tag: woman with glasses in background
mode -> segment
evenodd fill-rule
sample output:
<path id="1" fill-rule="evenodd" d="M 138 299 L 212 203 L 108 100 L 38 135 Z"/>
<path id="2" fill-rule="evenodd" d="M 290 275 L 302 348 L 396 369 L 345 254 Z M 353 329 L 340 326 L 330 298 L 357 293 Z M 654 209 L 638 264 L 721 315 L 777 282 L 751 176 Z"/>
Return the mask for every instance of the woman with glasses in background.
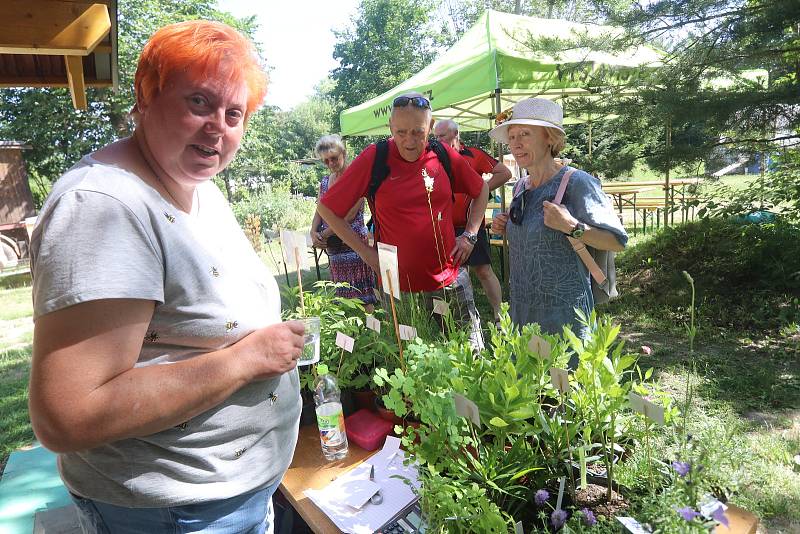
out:
<path id="1" fill-rule="evenodd" d="M 489 133 L 493 139 L 507 144 L 518 165 L 528 170 L 528 177 L 517 181 L 509 213 L 495 216 L 491 231 L 500 234 L 507 233 L 509 245 L 511 316 L 515 324 L 539 323 L 545 333 L 560 334 L 563 325 L 570 325 L 575 333 L 585 338 L 589 330 L 577 321 L 576 309 L 589 314 L 594 306 L 589 272 L 568 240 L 569 236 L 596 250 L 619 251 L 625 247 L 628 237 L 596 178 L 583 171 L 575 170 L 571 173 L 561 204 L 553 203 L 563 176 L 570 169 L 554 160 L 564 148 L 563 111 L 559 105 L 547 99 L 531 98 L 517 102 L 509 117 L 498 117 L 499 124 Z"/>
<path id="2" fill-rule="evenodd" d="M 348 283 L 350 287 L 342 286 L 336 288 L 336 296 L 343 298 L 358 298 L 363 302 L 368 312 L 372 311 L 377 300 L 373 291 L 376 284 L 374 272 L 358 255 L 355 251 L 342 241 L 322 219 L 317 211 L 313 218 L 310 234 L 315 247 L 325 250 L 329 258 L 329 265 L 332 281 Z M 334 134 L 321 137 L 315 146 L 315 152 L 331 173 L 321 179 L 318 198 L 322 198 L 344 172 L 348 165 L 345 146 L 340 136 Z M 364 221 L 364 198 L 360 198 L 345 216 L 353 231 L 366 243 L 368 234 Z"/>

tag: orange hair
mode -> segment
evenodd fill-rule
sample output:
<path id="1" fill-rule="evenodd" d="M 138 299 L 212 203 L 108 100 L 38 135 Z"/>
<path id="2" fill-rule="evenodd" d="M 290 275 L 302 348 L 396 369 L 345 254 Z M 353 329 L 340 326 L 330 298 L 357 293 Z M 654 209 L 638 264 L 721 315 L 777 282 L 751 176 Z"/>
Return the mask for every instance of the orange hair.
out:
<path id="1" fill-rule="evenodd" d="M 137 68 L 134 82 L 137 101 L 146 105 L 163 89 L 171 74 L 182 71 L 188 74 L 191 79 L 200 80 L 210 75 L 222 75 L 231 83 L 245 82 L 248 89 L 247 117 L 259 107 L 267 91 L 267 77 L 262 68 L 255 48 L 250 41 L 228 25 L 218 22 L 199 20 L 193 20 L 164 26 L 153 34 L 142 51 Z"/>

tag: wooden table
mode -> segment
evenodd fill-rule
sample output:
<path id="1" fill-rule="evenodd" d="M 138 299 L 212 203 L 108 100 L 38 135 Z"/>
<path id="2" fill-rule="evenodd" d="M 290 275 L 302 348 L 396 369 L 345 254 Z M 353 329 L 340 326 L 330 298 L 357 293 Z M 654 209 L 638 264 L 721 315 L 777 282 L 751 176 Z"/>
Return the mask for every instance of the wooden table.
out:
<path id="1" fill-rule="evenodd" d="M 301 427 L 293 460 L 278 489 L 316 534 L 336 534 L 341 532 L 328 517 L 302 492 L 307 489 L 321 489 L 335 479 L 353 468 L 372 455 L 376 451 L 367 451 L 350 442 L 348 456 L 342 460 L 330 462 L 322 454 L 318 429 L 316 425 Z"/>

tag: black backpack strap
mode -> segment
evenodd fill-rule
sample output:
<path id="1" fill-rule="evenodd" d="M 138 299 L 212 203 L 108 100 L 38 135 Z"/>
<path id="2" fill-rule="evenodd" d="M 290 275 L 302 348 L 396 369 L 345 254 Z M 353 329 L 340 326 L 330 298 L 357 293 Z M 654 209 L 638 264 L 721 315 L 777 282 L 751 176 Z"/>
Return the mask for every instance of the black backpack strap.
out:
<path id="1" fill-rule="evenodd" d="M 453 202 L 455 202 L 454 193 L 454 179 L 453 177 L 451 163 L 449 155 L 445 147 L 437 140 L 430 140 L 428 146 L 430 150 L 433 150 L 440 162 L 449 178 L 451 190 L 451 195 Z"/>
<path id="2" fill-rule="evenodd" d="M 384 180 L 388 177 L 390 170 L 388 166 L 388 153 L 389 149 L 388 140 L 383 140 L 376 143 L 376 150 L 375 157 L 372 168 L 370 180 L 368 188 L 367 197 L 371 205 L 374 203 L 376 192 Z"/>
<path id="3" fill-rule="evenodd" d="M 388 165 L 388 153 L 389 149 L 388 140 L 382 140 L 375 144 L 376 148 L 375 158 L 373 162 L 367 194 L 367 200 L 370 208 L 371 216 L 366 225 L 373 235 L 376 244 L 378 240 L 378 231 L 377 216 L 375 206 L 375 196 L 379 187 L 388 176 L 390 172 Z"/>

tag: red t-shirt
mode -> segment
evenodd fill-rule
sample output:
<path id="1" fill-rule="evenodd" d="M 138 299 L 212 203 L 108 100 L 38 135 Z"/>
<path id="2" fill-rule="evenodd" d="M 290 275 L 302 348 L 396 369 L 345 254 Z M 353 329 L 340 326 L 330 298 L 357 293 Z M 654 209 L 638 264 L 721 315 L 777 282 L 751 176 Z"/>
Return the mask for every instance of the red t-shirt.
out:
<path id="1" fill-rule="evenodd" d="M 459 152 L 462 156 L 479 175 L 491 172 L 497 164 L 497 160 L 493 158 L 484 151 L 478 148 L 472 147 L 467 148 L 462 146 L 462 150 Z M 455 194 L 455 201 L 453 211 L 453 221 L 456 228 L 462 228 L 466 226 L 469 206 L 472 199 L 462 194 Z"/>
<path id="2" fill-rule="evenodd" d="M 427 149 L 416 162 L 407 162 L 400 155 L 394 141 L 390 138 L 387 162 L 390 172 L 377 191 L 373 215 L 377 224 L 378 240 L 397 246 L 401 291 L 432 291 L 450 284 L 457 276 L 458 267 L 450 255 L 455 243 L 452 219 L 452 198 L 450 180 L 434 152 Z M 344 217 L 358 199 L 367 196 L 376 149 L 373 143 L 357 157 L 320 201 L 338 216 Z M 460 155 L 447 145 L 453 177 L 453 189 L 474 198 L 479 195 L 483 186 L 483 180 Z M 423 168 L 435 180 L 430 199 L 430 209 L 422 173 Z"/>

